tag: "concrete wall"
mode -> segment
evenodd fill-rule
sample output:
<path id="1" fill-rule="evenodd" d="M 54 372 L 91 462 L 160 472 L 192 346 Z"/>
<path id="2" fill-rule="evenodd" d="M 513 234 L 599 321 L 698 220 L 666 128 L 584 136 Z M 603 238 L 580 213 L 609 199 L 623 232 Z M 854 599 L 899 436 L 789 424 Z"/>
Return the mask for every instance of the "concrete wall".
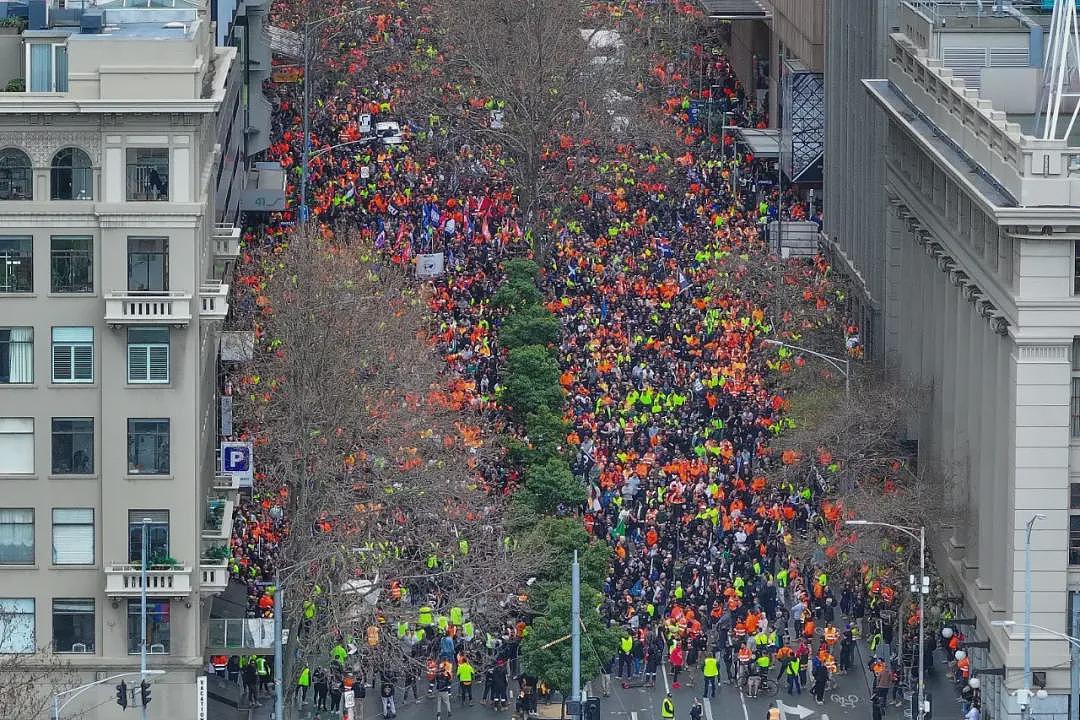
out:
<path id="1" fill-rule="evenodd" d="M 4 29 L 0 29 L 0 90 L 5 86 L 10 79 L 24 78 L 25 74 L 24 68 L 25 58 L 21 37 L 15 34 L 6 34 Z"/>
<path id="2" fill-rule="evenodd" d="M 824 197 L 824 232 L 838 252 L 839 266 L 859 281 L 864 339 L 872 356 L 879 360 L 884 359 L 886 324 L 883 314 L 888 255 L 885 245 L 884 155 L 886 119 L 883 113 L 869 97 L 861 83 L 862 78 L 884 76 L 885 48 L 891 3 L 887 0 L 829 0 L 826 15 L 826 35 L 843 41 L 828 43 L 825 64 L 826 135 Z"/>
<path id="3" fill-rule="evenodd" d="M 825 66 L 826 0 L 766 0 L 773 10 L 772 31 L 787 50 L 788 54 L 796 57 L 813 72 L 823 72 Z M 864 8 L 867 0 L 863 0 L 859 7 Z"/>

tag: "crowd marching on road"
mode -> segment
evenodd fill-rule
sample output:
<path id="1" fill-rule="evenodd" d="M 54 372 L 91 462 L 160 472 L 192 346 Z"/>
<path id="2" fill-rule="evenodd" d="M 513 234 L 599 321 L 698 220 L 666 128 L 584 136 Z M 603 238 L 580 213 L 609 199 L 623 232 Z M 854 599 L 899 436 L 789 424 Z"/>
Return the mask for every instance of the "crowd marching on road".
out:
<path id="1" fill-rule="evenodd" d="M 748 697 L 810 694 L 821 705 L 840 676 L 864 669 L 855 659 L 857 641 L 893 646 L 891 617 L 902 611 L 896 592 L 878 568 L 851 566 L 837 574 L 825 553 L 799 558 L 791 541 L 838 522 L 819 475 L 795 483 L 766 480 L 779 460 L 769 443 L 784 427 L 785 398 L 771 389 L 767 364 L 772 356 L 759 341 L 784 319 L 766 315 L 769 288 L 756 285 L 744 264 L 767 255 L 762 229 L 770 218 L 820 216 L 791 189 L 782 197 L 763 178 L 775 175 L 761 160 L 699 131 L 688 132 L 684 155 L 673 156 L 657 147 L 618 145 L 616 161 L 598 163 L 592 183 L 550 220 L 551 251 L 541 261 L 548 304 L 564 330 L 558 348 L 577 476 L 589 490 L 579 514 L 587 531 L 613 549 L 600 614 L 622 632 L 619 649 L 593 687 L 608 696 L 613 675 L 623 687 L 656 685 L 658 672 L 675 688 L 700 682 L 702 698 L 715 698 L 718 685 L 732 684 Z M 360 143 L 333 150 L 330 146 L 360 138 L 357 117 L 394 118 L 408 91 L 401 68 L 369 61 L 380 46 L 421 47 L 426 41 L 406 16 L 403 3 L 379 0 L 371 10 L 375 31 L 331 57 L 327 78 L 317 77 L 311 123 L 314 149 L 325 151 L 309 163 L 313 222 L 326 233 L 333 222 L 344 221 L 404 268 L 421 252 L 444 251 L 447 272 L 435 285 L 430 307 L 441 325 L 433 344 L 446 357 L 463 409 L 485 414 L 497 405 L 500 367 L 498 340 L 485 306 L 502 279 L 501 262 L 525 251 L 524 223 L 498 147 L 449 144 L 434 118 L 406 126 L 403 144 Z M 535 677 L 520 675 L 516 654 L 524 623 L 496 637 L 497 651 L 474 657 L 462 641 L 436 644 L 423 677 L 356 678 L 360 686 L 378 687 L 384 717 L 395 717 L 399 703 L 433 698 L 435 718 L 475 699 L 501 710 L 514 704 L 528 714 L 546 690 Z M 271 478 L 258 477 L 254 496 L 237 507 L 231 571 L 248 588 L 250 617 L 271 617 L 275 550 L 289 520 L 274 512 L 278 491 Z M 735 78 L 720 47 L 697 43 L 685 57 L 654 68 L 668 96 L 665 106 L 671 126 L 685 129 L 690 99 L 701 97 L 680 67 L 708 66 L 712 86 L 720 89 L 733 124 L 758 125 L 765 118 Z M 339 644 L 328 661 L 315 660 L 291 686 L 300 705 L 311 699 L 316 710 L 337 711 L 347 658 Z M 288 169 L 295 193 L 302 138 L 297 86 L 276 87 L 274 157 Z M 253 289 L 293 218 L 288 212 L 272 225 L 247 233 L 239 285 Z M 801 264 L 808 313 L 843 302 L 828 290 L 828 266 L 821 258 Z M 879 711 L 911 682 L 888 656 L 870 661 Z M 269 682 L 264 660 L 242 659 L 222 667 L 256 699 Z M 504 468 L 482 468 L 493 492 L 510 492 L 516 478 Z M 677 709 L 670 693 L 662 701 L 660 716 L 701 718 L 701 703 Z M 275 2 L 274 25 L 297 28 L 296 8 Z M 252 293 L 238 298 L 241 310 L 254 311 Z"/>

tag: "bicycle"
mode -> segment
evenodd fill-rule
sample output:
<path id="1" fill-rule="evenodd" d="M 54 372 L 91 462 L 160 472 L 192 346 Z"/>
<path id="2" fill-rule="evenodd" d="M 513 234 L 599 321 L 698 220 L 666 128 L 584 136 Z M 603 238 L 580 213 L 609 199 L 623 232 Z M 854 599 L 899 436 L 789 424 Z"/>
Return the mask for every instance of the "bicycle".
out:
<path id="1" fill-rule="evenodd" d="M 780 690 L 780 683 L 775 679 L 766 675 L 759 675 L 760 681 L 757 696 L 765 695 L 774 697 L 778 695 Z M 740 691 L 749 696 L 748 685 L 748 675 L 741 678 L 738 684 Z"/>

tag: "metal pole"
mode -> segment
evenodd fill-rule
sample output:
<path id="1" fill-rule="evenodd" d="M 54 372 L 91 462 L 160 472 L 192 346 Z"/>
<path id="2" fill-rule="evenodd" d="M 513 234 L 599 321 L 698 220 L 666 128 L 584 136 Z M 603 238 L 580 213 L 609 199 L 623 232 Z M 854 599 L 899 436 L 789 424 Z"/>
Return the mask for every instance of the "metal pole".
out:
<path id="1" fill-rule="evenodd" d="M 920 526 L 919 538 L 920 542 L 920 575 L 917 587 L 919 594 L 919 628 L 918 707 L 916 717 L 912 720 L 922 720 L 925 712 L 925 598 L 928 589 L 925 585 L 927 581 L 925 569 L 926 559 L 925 536 L 925 526 Z"/>
<path id="2" fill-rule="evenodd" d="M 580 611 L 580 572 L 577 551 L 575 551 L 572 566 L 571 584 L 572 582 L 571 627 L 572 661 L 571 698 L 575 700 L 581 700 L 580 653 L 580 626 L 581 622 Z"/>
<path id="3" fill-rule="evenodd" d="M 142 518 L 141 547 L 141 588 L 140 592 L 141 602 L 140 613 L 141 619 L 140 668 L 140 690 L 146 678 L 147 668 L 147 587 L 148 577 L 147 573 L 148 553 L 148 526 L 150 522 L 150 518 Z M 147 720 L 148 716 L 146 705 L 142 703 L 140 698 L 142 720 Z"/>
<path id="4" fill-rule="evenodd" d="M 275 644 L 274 663 L 275 691 L 275 720 L 283 720 L 284 715 L 283 664 L 283 655 L 284 649 L 282 641 L 283 633 L 283 620 L 282 616 L 283 604 L 283 590 L 280 584 L 279 576 L 275 572 L 274 598 L 273 615 Z"/>
<path id="5" fill-rule="evenodd" d="M 847 400 L 850 400 L 850 355 L 845 342 L 845 363 L 844 367 L 845 385 L 845 395 Z"/>
<path id="6" fill-rule="evenodd" d="M 59 695 L 54 694 L 53 699 L 53 720 L 60 720 Z"/>
<path id="7" fill-rule="evenodd" d="M 309 42 L 310 22 L 304 24 L 304 34 L 302 39 L 304 88 L 303 97 L 303 139 L 300 190 L 299 207 L 299 222 L 307 222 L 309 210 L 307 203 L 307 189 L 310 137 L 310 130 L 309 111 L 310 101 L 309 53 Z"/>
<path id="8" fill-rule="evenodd" d="M 1039 516 L 1035 514 L 1026 525 L 1025 550 L 1025 614 L 1024 637 L 1024 680 L 1025 702 L 1021 708 L 1022 717 L 1028 717 L 1030 712 L 1031 687 L 1032 683 L 1031 650 L 1031 595 L 1032 591 L 1031 574 L 1031 535 L 1033 527 Z"/>

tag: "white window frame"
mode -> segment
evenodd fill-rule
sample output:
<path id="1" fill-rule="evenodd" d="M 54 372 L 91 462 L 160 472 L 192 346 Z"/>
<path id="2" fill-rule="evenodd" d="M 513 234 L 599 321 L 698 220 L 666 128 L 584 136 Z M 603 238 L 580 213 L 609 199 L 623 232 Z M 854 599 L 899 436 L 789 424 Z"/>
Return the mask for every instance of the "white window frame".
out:
<path id="1" fill-rule="evenodd" d="M 170 380 L 171 369 L 170 346 L 166 343 L 136 343 L 127 345 L 127 380 L 129 384 L 168 384 Z M 164 355 L 164 376 L 154 376 L 153 370 L 155 366 L 154 357 L 155 353 L 159 354 L 157 359 L 160 364 L 160 355 L 163 351 Z M 133 351 L 146 353 L 140 362 L 134 362 L 132 355 Z M 142 370 L 143 377 L 134 376 L 132 370 L 137 367 Z"/>
<path id="2" fill-rule="evenodd" d="M 0 653 L 23 654 L 30 654 L 36 652 L 36 606 L 34 598 L 0 598 Z M 21 622 L 24 630 L 28 625 L 27 641 L 15 645 L 15 635 L 20 629 L 19 624 Z"/>
<path id="3" fill-rule="evenodd" d="M 33 475 L 35 464 L 35 444 L 34 440 L 35 422 L 33 417 L 0 417 L 0 475 Z M 4 457 L 3 452 L 25 452 L 26 436 L 29 436 L 29 458 L 22 458 L 22 462 L 18 463 Z"/>
<path id="4" fill-rule="evenodd" d="M 0 567 L 16 567 L 29 565 L 33 565 L 36 560 L 36 520 L 35 513 L 33 508 L 6 508 L 0 508 L 0 513 L 17 512 L 29 514 L 29 522 L 23 521 L 18 521 L 10 523 L 3 523 L 3 525 L 9 525 L 24 526 L 29 525 L 30 529 L 30 558 L 28 562 L 4 562 L 0 563 Z"/>
<path id="5" fill-rule="evenodd" d="M 63 92 L 57 90 L 58 84 L 58 77 L 57 48 L 67 48 L 66 43 L 30 42 L 25 43 L 25 62 L 26 74 L 24 79 L 25 87 L 28 92 Z M 31 90 L 32 65 L 31 58 L 31 45 L 49 45 L 51 49 L 50 54 L 50 86 L 48 90 Z"/>
<path id="6" fill-rule="evenodd" d="M 95 382 L 95 339 L 93 326 L 55 326 L 51 330 L 50 376 L 53 384 L 91 384 Z M 70 371 L 70 378 L 58 378 L 56 372 L 57 348 L 67 349 L 69 356 L 68 360 Z M 76 351 L 89 347 L 89 377 L 76 377 L 76 369 L 78 365 L 76 361 Z M 56 340 L 57 330 L 89 330 L 90 340 Z"/>
<path id="7" fill-rule="evenodd" d="M 71 565 L 82 566 L 93 565 L 95 561 L 95 517 L 93 508 L 77 507 L 54 507 L 52 511 L 52 564 L 58 566 L 66 566 Z M 68 541 L 80 543 L 89 546 L 89 559 L 85 555 L 78 559 L 68 559 L 66 553 L 64 559 L 58 556 L 56 539 L 58 528 L 70 528 L 76 539 Z M 73 519 L 72 514 L 78 512 L 89 512 L 89 522 Z M 68 516 L 61 515 L 58 522 L 58 513 L 69 513 Z"/>

